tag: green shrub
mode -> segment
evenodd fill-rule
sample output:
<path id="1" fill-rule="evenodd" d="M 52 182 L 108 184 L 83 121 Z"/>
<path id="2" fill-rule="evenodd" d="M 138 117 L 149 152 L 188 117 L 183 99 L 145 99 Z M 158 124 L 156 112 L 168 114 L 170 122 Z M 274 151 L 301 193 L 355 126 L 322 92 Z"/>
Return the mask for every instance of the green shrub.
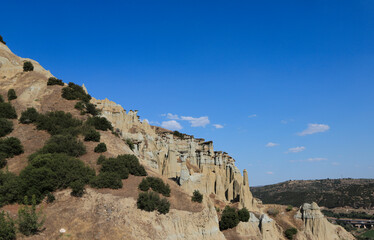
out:
<path id="1" fill-rule="evenodd" d="M 54 197 L 53 193 L 49 192 L 47 194 L 47 203 L 53 203 L 55 200 L 55 195 Z"/>
<path id="2" fill-rule="evenodd" d="M 138 186 L 140 190 L 144 191 L 148 191 L 150 187 L 154 191 L 160 193 L 165 196 L 168 197 L 170 196 L 170 186 L 162 181 L 162 179 L 155 177 L 146 177 L 146 178 L 142 180 L 142 181 Z"/>
<path id="3" fill-rule="evenodd" d="M 185 138 L 184 137 L 184 134 L 183 134 L 178 131 L 174 131 L 173 134 L 175 136 L 181 139 Z"/>
<path id="4" fill-rule="evenodd" d="M 100 110 L 98 110 L 94 104 L 88 102 L 80 101 L 75 104 L 75 109 L 80 110 L 82 115 L 86 113 L 88 113 L 94 116 L 96 116 L 100 114 Z"/>
<path id="5" fill-rule="evenodd" d="M 87 185 L 95 176 L 95 171 L 87 166 L 80 160 L 65 154 L 40 154 L 29 160 L 29 165 L 20 172 L 20 177 L 24 185 L 24 191 L 27 196 L 36 195 L 37 201 L 41 201 L 48 192 L 52 192 L 59 189 L 64 189 L 71 187 L 71 183 L 79 181 Z"/>
<path id="6" fill-rule="evenodd" d="M 102 153 L 107 151 L 107 148 L 105 143 L 100 143 L 94 148 L 94 152 L 98 153 Z"/>
<path id="7" fill-rule="evenodd" d="M 119 179 L 127 179 L 129 174 L 129 171 L 125 164 L 125 162 L 121 161 L 117 158 L 111 158 L 104 160 L 101 165 L 103 165 L 102 166 L 100 170 L 100 173 L 104 172 L 115 173 L 121 178 Z"/>
<path id="8" fill-rule="evenodd" d="M 23 67 L 23 71 L 25 72 L 32 71 L 34 70 L 34 66 L 33 65 L 30 61 L 26 61 L 25 63 L 24 61 Z"/>
<path id="9" fill-rule="evenodd" d="M 50 77 L 48 80 L 47 85 L 57 85 L 64 86 L 64 84 L 62 80 L 60 79 L 58 79 L 54 77 Z"/>
<path id="10" fill-rule="evenodd" d="M 23 183 L 19 177 L 13 173 L 0 171 L 0 207 L 4 206 L 5 205 L 14 203 L 20 200 L 22 200 L 23 194 Z"/>
<path id="11" fill-rule="evenodd" d="M 118 189 L 122 188 L 123 185 L 122 184 L 121 178 L 119 174 L 115 172 L 101 172 L 92 180 L 91 185 L 92 187 L 99 188 L 105 188 Z"/>
<path id="12" fill-rule="evenodd" d="M 219 226 L 220 230 L 224 230 L 235 227 L 238 225 L 239 221 L 239 217 L 237 212 L 235 209 L 228 206 L 226 206 L 222 213 L 220 223 L 219 221 Z"/>
<path id="13" fill-rule="evenodd" d="M 2 36 L 0 34 L 0 42 L 4 44 L 5 46 L 6 44 L 6 42 L 4 41 Z"/>
<path id="14" fill-rule="evenodd" d="M 85 185 L 83 181 L 78 180 L 73 182 L 70 185 L 70 186 L 72 190 L 71 195 L 77 197 L 82 197 L 84 193 L 85 189 Z"/>
<path id="15" fill-rule="evenodd" d="M 288 239 L 292 240 L 295 234 L 297 234 L 297 229 L 295 228 L 291 228 L 287 229 L 284 233 L 287 239 Z"/>
<path id="16" fill-rule="evenodd" d="M 7 137 L 9 138 L 1 139 L 0 140 L 0 152 L 5 154 L 5 155 L 7 158 L 22 154 L 24 152 L 23 147 L 19 139 L 14 137 Z"/>
<path id="17" fill-rule="evenodd" d="M 17 114 L 15 108 L 9 103 L 2 102 L 1 104 L 0 102 L 0 118 L 15 119 L 17 118 Z"/>
<path id="18" fill-rule="evenodd" d="M 70 135 L 54 135 L 47 141 L 43 148 L 38 151 L 38 153 L 44 154 L 49 153 L 64 153 L 70 156 L 77 157 L 82 155 L 86 153 L 86 149 L 83 143 L 74 137 Z"/>
<path id="19" fill-rule="evenodd" d="M 291 211 L 293 208 L 293 206 L 292 205 L 288 205 L 286 209 L 287 212 Z"/>
<path id="20" fill-rule="evenodd" d="M 0 103 L 3 103 L 4 101 L 4 99 L 2 95 L 0 95 Z"/>
<path id="21" fill-rule="evenodd" d="M 71 82 L 69 82 L 68 86 L 63 88 L 62 91 L 62 97 L 68 100 L 79 100 L 83 101 L 87 103 L 91 100 L 91 96 L 84 91 L 83 87 L 75 84 Z"/>
<path id="22" fill-rule="evenodd" d="M 6 166 L 7 162 L 6 158 L 6 154 L 2 152 L 0 152 L 0 169 Z M 1 207 L 1 203 L 0 205 Z"/>
<path id="23" fill-rule="evenodd" d="M 6 119 L 2 118 L 0 118 L 0 137 L 4 137 L 5 136 L 13 131 L 13 123 L 10 121 Z"/>
<path id="24" fill-rule="evenodd" d="M 3 240 L 15 240 L 16 238 L 16 230 L 14 221 L 9 216 L 9 214 L 5 214 L 4 211 L 1 211 L 0 214 L 0 239 Z"/>
<path id="25" fill-rule="evenodd" d="M 104 117 L 100 117 L 94 116 L 96 117 L 89 118 L 86 122 L 87 124 L 95 127 L 95 129 L 104 131 L 109 130 L 113 131 L 113 128 L 110 122 Z"/>
<path id="26" fill-rule="evenodd" d="M 277 208 L 271 208 L 267 210 L 267 213 L 271 216 L 276 217 L 278 215 L 279 211 Z"/>
<path id="27" fill-rule="evenodd" d="M 16 93 L 14 89 L 9 89 L 7 94 L 8 100 L 9 101 L 16 99 L 17 99 L 17 97 Z"/>
<path id="28" fill-rule="evenodd" d="M 159 195 L 153 192 L 147 192 L 143 193 L 139 193 L 139 195 L 137 201 L 137 205 L 138 209 L 139 209 L 150 212 L 157 210 L 162 214 L 165 214 L 169 212 L 170 207 L 170 203 L 165 199 L 160 199 Z"/>
<path id="29" fill-rule="evenodd" d="M 73 117 L 70 113 L 66 113 L 62 111 L 56 111 L 54 112 L 49 112 L 45 114 L 39 114 L 39 116 L 36 123 L 38 131 L 39 130 L 44 130 L 48 131 L 51 135 L 64 134 L 70 134 L 74 136 L 76 136 L 80 131 L 80 129 L 82 125 L 82 121 L 79 120 L 74 118 Z"/>
<path id="30" fill-rule="evenodd" d="M 125 155 L 121 155 L 117 156 L 117 160 L 124 163 L 124 165 L 128 170 L 131 175 L 138 176 L 146 176 L 147 174 L 147 173 L 145 169 L 140 163 L 138 159 L 135 155 L 127 154 L 123 154 Z"/>
<path id="31" fill-rule="evenodd" d="M 33 235 L 36 234 L 41 231 L 43 224 L 44 226 L 45 217 L 44 217 L 42 212 L 41 211 L 37 212 L 36 209 L 36 200 L 34 195 L 31 202 L 31 206 L 28 206 L 29 202 L 27 197 L 25 197 L 24 202 L 25 205 L 19 209 L 18 214 L 18 221 L 19 231 L 23 234 L 27 236 Z"/>
<path id="32" fill-rule="evenodd" d="M 96 131 L 93 129 L 89 130 L 84 136 L 85 136 L 84 141 L 90 141 L 99 142 L 100 140 L 100 133 Z"/>
<path id="33" fill-rule="evenodd" d="M 27 110 L 23 111 L 19 120 L 20 123 L 27 124 L 36 122 L 38 120 L 39 114 L 36 109 L 32 107 L 33 108 L 27 108 Z"/>
<path id="34" fill-rule="evenodd" d="M 203 199 L 203 195 L 197 190 L 194 190 L 193 195 L 191 199 L 194 203 L 195 202 L 201 203 Z"/>
<path id="35" fill-rule="evenodd" d="M 76 103 L 74 107 L 76 109 L 82 111 L 80 112 L 84 114 L 85 112 L 84 113 L 85 107 L 85 105 L 83 101 L 80 101 Z"/>
<path id="36" fill-rule="evenodd" d="M 134 145 L 131 139 L 126 139 L 126 143 L 132 151 L 133 149 L 134 151 Z"/>
<path id="37" fill-rule="evenodd" d="M 104 155 L 100 155 L 98 159 L 97 158 L 97 163 L 98 165 L 102 165 L 102 164 L 106 159 Z"/>
<path id="38" fill-rule="evenodd" d="M 239 210 L 238 209 L 238 213 L 239 221 L 244 222 L 248 222 L 250 215 L 248 210 L 246 209 L 248 208 L 243 207 L 245 208 L 243 208 Z"/>

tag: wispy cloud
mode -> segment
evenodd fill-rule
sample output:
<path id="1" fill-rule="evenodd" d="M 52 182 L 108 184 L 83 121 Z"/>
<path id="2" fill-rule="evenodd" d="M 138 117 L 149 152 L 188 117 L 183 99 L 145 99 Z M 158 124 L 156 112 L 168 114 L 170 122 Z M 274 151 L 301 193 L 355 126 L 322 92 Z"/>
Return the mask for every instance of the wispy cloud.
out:
<path id="1" fill-rule="evenodd" d="M 253 118 L 257 117 L 257 114 L 251 114 L 253 115 L 249 115 L 248 118 Z"/>
<path id="2" fill-rule="evenodd" d="M 177 114 L 167 113 L 166 116 L 168 119 L 174 120 L 178 120 L 179 118 Z"/>
<path id="3" fill-rule="evenodd" d="M 224 128 L 224 126 L 220 124 L 213 124 L 213 125 L 216 129 L 220 129 Z"/>
<path id="4" fill-rule="evenodd" d="M 317 157 L 315 158 L 310 158 L 302 160 L 291 160 L 289 161 L 293 163 L 298 162 L 317 162 L 326 161 L 329 159 L 325 158 Z"/>
<path id="5" fill-rule="evenodd" d="M 303 146 L 299 147 L 289 148 L 287 152 L 285 153 L 296 153 L 304 151 L 306 148 Z"/>
<path id="6" fill-rule="evenodd" d="M 273 173 L 275 172 L 269 171 L 267 172 L 266 173 L 266 174 L 271 175 L 275 174 Z"/>
<path id="7" fill-rule="evenodd" d="M 287 124 L 294 121 L 293 119 L 284 119 L 286 120 L 281 120 L 282 125 L 283 124 Z"/>
<path id="8" fill-rule="evenodd" d="M 280 145 L 278 143 L 268 142 L 266 145 L 266 147 L 274 147 Z"/>
<path id="9" fill-rule="evenodd" d="M 164 128 L 172 130 L 179 130 L 183 128 L 178 122 L 174 120 L 169 120 L 171 121 L 163 121 L 161 125 Z"/>
<path id="10" fill-rule="evenodd" d="M 191 125 L 191 127 L 204 127 L 208 124 L 210 123 L 209 117 L 205 116 L 197 118 L 192 117 L 188 116 L 182 116 L 181 115 L 180 120 L 189 121 Z"/>
<path id="11" fill-rule="evenodd" d="M 303 131 L 297 134 L 300 136 L 303 136 L 318 133 L 327 131 L 331 128 L 328 125 L 324 124 L 308 124 L 308 128 Z"/>

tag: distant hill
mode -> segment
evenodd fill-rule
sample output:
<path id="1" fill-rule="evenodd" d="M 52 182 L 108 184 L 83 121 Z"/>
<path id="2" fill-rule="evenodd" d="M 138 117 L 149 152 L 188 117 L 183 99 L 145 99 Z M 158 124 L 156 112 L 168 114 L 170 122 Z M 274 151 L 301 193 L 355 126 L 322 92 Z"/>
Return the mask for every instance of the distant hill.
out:
<path id="1" fill-rule="evenodd" d="M 330 208 L 347 206 L 355 208 L 374 208 L 374 179 L 351 179 L 333 179 L 311 180 L 296 180 L 288 181 L 272 185 L 257 187 L 252 187 L 251 191 L 255 197 L 261 199 L 266 204 L 277 204 L 299 206 L 306 202 L 316 202 L 318 205 Z"/>

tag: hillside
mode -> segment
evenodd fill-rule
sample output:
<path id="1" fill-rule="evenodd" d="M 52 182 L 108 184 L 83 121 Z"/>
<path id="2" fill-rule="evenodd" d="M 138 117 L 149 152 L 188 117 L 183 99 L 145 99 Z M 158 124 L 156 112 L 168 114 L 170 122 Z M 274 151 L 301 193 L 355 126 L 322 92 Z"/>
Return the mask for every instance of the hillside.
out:
<path id="1" fill-rule="evenodd" d="M 316 202 L 318 205 L 331 208 L 348 206 L 354 208 L 365 208 L 370 209 L 374 208 L 374 179 L 323 179 L 321 180 L 300 180 L 288 181 L 276 184 L 258 187 L 252 187 L 251 190 L 254 196 L 261 199 L 266 204 L 282 204 L 287 205 L 300 206 L 305 202 Z"/>

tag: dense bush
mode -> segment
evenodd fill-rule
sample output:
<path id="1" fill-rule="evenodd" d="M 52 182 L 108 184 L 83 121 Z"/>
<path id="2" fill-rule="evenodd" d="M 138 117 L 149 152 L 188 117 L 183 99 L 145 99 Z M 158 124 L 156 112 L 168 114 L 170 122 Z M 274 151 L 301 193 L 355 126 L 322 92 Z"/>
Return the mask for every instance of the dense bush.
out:
<path id="1" fill-rule="evenodd" d="M 4 99 L 2 95 L 0 95 L 0 103 L 3 103 L 4 101 Z"/>
<path id="2" fill-rule="evenodd" d="M 238 209 L 238 213 L 239 221 L 244 222 L 248 222 L 250 215 L 249 210 L 248 212 L 247 208 L 243 207 L 245 208 L 243 208 L 239 210 Z"/>
<path id="3" fill-rule="evenodd" d="M 18 214 L 18 221 L 19 231 L 23 234 L 27 236 L 33 235 L 36 234 L 42 230 L 42 226 L 44 225 L 45 217 L 41 211 L 41 210 L 37 212 L 36 209 L 36 200 L 34 195 L 31 202 L 31 206 L 28 206 L 29 202 L 27 197 L 25 197 L 24 202 L 25 205 L 19 209 Z"/>
<path id="4" fill-rule="evenodd" d="M 7 94 L 8 100 L 9 101 L 16 99 L 17 99 L 17 97 L 16 93 L 14 89 L 9 89 Z"/>
<path id="5" fill-rule="evenodd" d="M 0 118 L 15 119 L 17 118 L 17 114 L 14 107 L 9 103 L 3 102 L 1 103 L 0 104 Z"/>
<path id="6" fill-rule="evenodd" d="M 119 174 L 115 172 L 101 172 L 92 180 L 91 185 L 92 187 L 99 188 L 105 188 L 118 189 L 122 188 L 123 185 L 122 184 L 121 178 Z"/>
<path id="7" fill-rule="evenodd" d="M 284 232 L 287 239 L 288 239 L 292 240 L 295 234 L 297 234 L 297 229 L 295 228 L 290 228 L 288 229 Z"/>
<path id="8" fill-rule="evenodd" d="M 16 238 L 16 229 L 14 221 L 9 216 L 9 215 L 4 213 L 4 211 L 1 211 L 0 214 L 0 239 L 3 240 L 15 240 Z"/>
<path id="9" fill-rule="evenodd" d="M 94 116 L 96 116 L 100 114 L 100 110 L 98 110 L 94 104 L 88 102 L 80 101 L 75 104 L 75 109 L 80 110 L 82 115 L 85 115 L 83 114 L 88 113 Z"/>
<path id="10" fill-rule="evenodd" d="M 181 139 L 185 138 L 184 137 L 184 134 L 183 134 L 178 131 L 174 131 L 173 134 L 175 136 Z"/>
<path id="11" fill-rule="evenodd" d="M 6 158 L 13 157 L 21 154 L 24 152 L 23 147 L 19 139 L 14 137 L 7 137 L 9 138 L 1 139 L 0 140 L 0 153 L 4 153 Z"/>
<path id="12" fill-rule="evenodd" d="M 126 143 L 132 151 L 133 149 L 134 151 L 134 144 L 131 139 L 126 139 Z"/>
<path id="13" fill-rule="evenodd" d="M 84 134 L 84 141 L 90 141 L 99 142 L 100 140 L 100 133 L 96 131 L 93 129 L 92 129 L 88 131 Z"/>
<path id="14" fill-rule="evenodd" d="M 94 148 L 94 152 L 98 153 L 102 153 L 107 151 L 107 148 L 105 143 L 100 143 Z"/>
<path id="15" fill-rule="evenodd" d="M 13 173 L 0 171 L 0 207 L 5 206 L 3 205 L 11 204 L 20 200 L 22 200 L 23 196 L 23 190 L 24 188 L 23 183 L 19 177 Z"/>
<path id="16" fill-rule="evenodd" d="M 86 123 L 95 127 L 95 129 L 104 131 L 109 130 L 113 131 L 113 128 L 110 122 L 104 117 L 96 117 L 98 116 L 87 119 Z"/>
<path id="17" fill-rule="evenodd" d="M 62 97 L 68 100 L 79 100 L 83 101 L 87 103 L 91 100 L 91 96 L 84 91 L 83 87 L 75 84 L 71 82 L 69 82 L 68 86 L 63 88 L 62 91 Z"/>
<path id="18" fill-rule="evenodd" d="M 33 108 L 27 108 L 27 110 L 23 111 L 19 120 L 20 123 L 27 124 L 36 122 L 38 120 L 39 114 L 36 109 L 32 107 Z"/>
<path id="19" fill-rule="evenodd" d="M 44 130 L 48 131 L 51 135 L 62 134 L 70 134 L 75 136 L 76 135 L 80 132 L 80 128 L 82 125 L 82 121 L 79 120 L 74 118 L 73 117 L 70 113 L 66 113 L 62 111 L 56 111 L 54 112 L 49 112 L 45 114 L 39 114 L 39 116 L 36 123 L 38 131 L 39 130 Z"/>
<path id="20" fill-rule="evenodd" d="M 48 80 L 47 85 L 57 85 L 64 86 L 64 84 L 62 80 L 60 79 L 58 79 L 54 77 L 50 77 Z"/>
<path id="21" fill-rule="evenodd" d="M 5 136 L 13 131 L 13 123 L 10 121 L 6 119 L 2 118 L 0 118 L 0 137 L 4 137 Z"/>
<path id="22" fill-rule="evenodd" d="M 100 155 L 98 159 L 97 158 L 97 163 L 98 165 L 102 165 L 102 164 L 106 159 L 104 155 Z"/>
<path id="23" fill-rule="evenodd" d="M 84 193 L 85 189 L 85 183 L 79 180 L 75 181 L 70 184 L 70 186 L 72 190 L 71 195 L 77 197 L 82 197 Z"/>
<path id="24" fill-rule="evenodd" d="M 220 223 L 219 221 L 219 226 L 220 230 L 224 230 L 235 227 L 238 225 L 239 221 L 239 217 L 237 212 L 235 209 L 228 206 L 226 206 L 222 213 Z"/>
<path id="25" fill-rule="evenodd" d="M 129 174 L 129 171 L 124 161 L 122 161 L 117 158 L 111 158 L 104 160 L 101 165 L 103 165 L 102 166 L 100 170 L 101 173 L 107 172 L 111 173 L 115 173 L 122 179 L 127 179 Z"/>
<path id="26" fill-rule="evenodd" d="M 77 157 L 82 155 L 86 153 L 86 149 L 83 143 L 75 138 L 74 136 L 68 135 L 54 135 L 49 139 L 43 147 L 43 148 L 38 151 L 38 154 L 55 153 L 64 153 L 70 156 Z"/>
<path id="27" fill-rule="evenodd" d="M 170 186 L 162 181 L 162 179 L 155 177 L 145 177 L 139 185 L 139 189 L 143 191 L 148 191 L 150 187 L 153 191 L 160 193 L 165 196 L 168 197 L 170 196 Z"/>
<path id="28" fill-rule="evenodd" d="M 2 36 L 0 34 L 0 42 L 4 44 L 5 46 L 6 44 L 6 42 L 4 41 Z"/>
<path id="29" fill-rule="evenodd" d="M 118 161 L 123 162 L 125 167 L 128 169 L 130 174 L 136 176 L 146 176 L 147 174 L 146 170 L 145 169 L 140 163 L 138 159 L 135 155 L 127 154 L 123 155 L 121 155 L 117 156 Z"/>
<path id="30" fill-rule="evenodd" d="M 24 61 L 23 67 L 23 71 L 25 72 L 32 71 L 34 70 L 34 66 L 33 65 L 30 61 L 26 61 L 25 63 Z"/>
<path id="31" fill-rule="evenodd" d="M 161 214 L 165 214 L 169 212 L 170 207 L 170 203 L 165 199 L 160 199 L 159 195 L 153 192 L 147 192 L 143 193 L 140 193 L 137 200 L 137 205 L 138 209 L 144 210 L 150 212 L 156 210 L 158 210 Z"/>
<path id="32" fill-rule="evenodd" d="M 49 192 L 47 194 L 47 203 L 53 203 L 55 200 L 55 195 L 54 197 L 53 193 Z"/>
<path id="33" fill-rule="evenodd" d="M 31 159 L 28 166 L 21 171 L 20 176 L 24 186 L 24 193 L 28 196 L 35 195 L 38 202 L 43 199 L 45 195 L 58 189 L 64 189 L 70 187 L 73 182 L 79 181 L 87 185 L 95 176 L 95 171 L 87 166 L 80 160 L 65 154 L 40 154 Z"/>
<path id="34" fill-rule="evenodd" d="M 197 190 L 194 190 L 193 195 L 191 199 L 194 203 L 195 202 L 201 203 L 203 199 L 203 195 Z"/>
<path id="35" fill-rule="evenodd" d="M 6 158 L 6 154 L 1 152 L 0 153 L 0 169 L 6 166 L 7 162 Z"/>

